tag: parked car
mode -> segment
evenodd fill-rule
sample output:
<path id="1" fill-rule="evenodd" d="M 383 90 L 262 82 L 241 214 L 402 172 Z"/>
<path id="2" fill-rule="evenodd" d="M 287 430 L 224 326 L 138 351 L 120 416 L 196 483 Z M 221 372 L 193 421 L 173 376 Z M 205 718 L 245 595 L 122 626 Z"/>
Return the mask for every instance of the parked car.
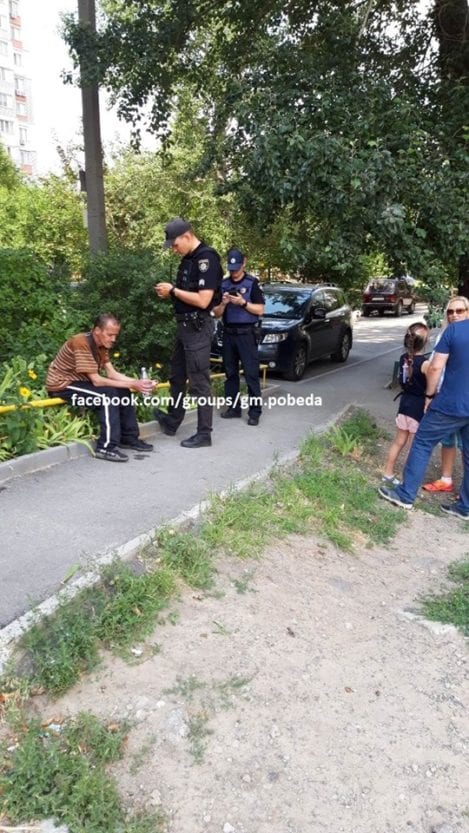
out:
<path id="1" fill-rule="evenodd" d="M 414 280 L 402 277 L 394 277 L 384 278 L 374 278 L 368 285 L 363 293 L 362 308 L 362 316 L 369 316 L 372 312 L 377 311 L 379 315 L 383 315 L 387 311 L 391 311 L 398 318 L 405 310 L 410 314 L 414 314 L 416 301 L 415 286 Z"/>
<path id="2" fill-rule="evenodd" d="M 260 362 L 267 364 L 270 369 L 283 374 L 287 379 L 295 381 L 301 379 L 309 363 L 314 359 L 329 355 L 333 361 L 343 362 L 347 360 L 353 341 L 351 308 L 346 303 L 342 290 L 334 286 L 281 283 L 275 283 L 262 286 L 265 296 L 265 311 L 261 322 L 259 352 Z M 223 328 L 219 321 L 213 343 L 213 354 L 219 356 L 222 350 Z"/>

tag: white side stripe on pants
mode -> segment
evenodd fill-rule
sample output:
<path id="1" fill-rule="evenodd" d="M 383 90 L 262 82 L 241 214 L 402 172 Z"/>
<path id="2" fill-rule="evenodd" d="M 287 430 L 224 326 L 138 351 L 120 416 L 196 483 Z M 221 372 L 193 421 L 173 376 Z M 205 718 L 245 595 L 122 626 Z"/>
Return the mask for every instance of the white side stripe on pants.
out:
<path id="1" fill-rule="evenodd" d="M 110 444 L 111 436 L 111 432 L 109 416 L 109 405 L 107 401 L 110 398 L 107 394 L 96 391 L 91 391 L 87 389 L 82 389 L 75 385 L 69 385 L 66 389 L 76 391 L 86 396 L 92 396 L 93 398 L 102 397 L 102 403 L 104 410 L 105 417 L 106 435 L 104 446 L 105 450 Z"/>

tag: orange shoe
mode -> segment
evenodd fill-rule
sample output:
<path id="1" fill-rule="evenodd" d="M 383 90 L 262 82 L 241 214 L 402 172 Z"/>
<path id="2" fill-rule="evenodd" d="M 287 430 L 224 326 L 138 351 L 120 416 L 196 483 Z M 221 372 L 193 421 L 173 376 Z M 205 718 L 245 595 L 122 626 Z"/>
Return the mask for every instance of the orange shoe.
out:
<path id="1" fill-rule="evenodd" d="M 440 480 L 436 480 L 436 481 L 429 483 L 423 485 L 422 488 L 427 491 L 432 492 L 452 492 L 454 487 L 452 482 L 449 484 Z"/>

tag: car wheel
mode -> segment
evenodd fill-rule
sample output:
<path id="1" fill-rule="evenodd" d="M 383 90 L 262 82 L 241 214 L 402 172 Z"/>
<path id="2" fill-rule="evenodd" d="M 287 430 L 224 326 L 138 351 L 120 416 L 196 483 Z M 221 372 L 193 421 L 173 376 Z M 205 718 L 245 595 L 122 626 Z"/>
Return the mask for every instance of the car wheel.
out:
<path id="1" fill-rule="evenodd" d="M 395 317 L 400 317 L 402 314 L 403 306 L 401 301 L 399 301 L 395 309 Z"/>
<path id="2" fill-rule="evenodd" d="M 331 360 L 343 363 L 347 360 L 351 347 L 351 335 L 349 331 L 344 331 L 341 336 L 341 339 L 339 344 L 338 349 L 335 353 L 331 354 Z"/>
<path id="3" fill-rule="evenodd" d="M 407 309 L 409 315 L 410 315 L 414 314 L 415 310 L 415 303 L 413 300 L 412 303 L 409 305 L 408 310 Z"/>
<path id="4" fill-rule="evenodd" d="M 380 317 L 384 317 L 385 311 L 384 309 L 380 309 L 379 311 L 378 309 L 378 314 Z"/>
<path id="5" fill-rule="evenodd" d="M 370 315 L 370 310 L 368 309 L 362 309 L 362 315 L 365 317 L 369 317 Z"/>
<path id="6" fill-rule="evenodd" d="M 305 344 L 299 344 L 297 347 L 287 370 L 284 375 L 286 379 L 293 381 L 298 381 L 303 377 L 307 364 L 307 352 Z"/>

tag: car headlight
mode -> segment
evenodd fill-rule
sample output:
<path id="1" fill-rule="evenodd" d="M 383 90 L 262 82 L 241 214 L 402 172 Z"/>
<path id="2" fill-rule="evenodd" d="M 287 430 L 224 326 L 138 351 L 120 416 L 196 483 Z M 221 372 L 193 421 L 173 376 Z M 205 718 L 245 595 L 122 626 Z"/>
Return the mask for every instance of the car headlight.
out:
<path id="1" fill-rule="evenodd" d="M 288 335 L 287 333 L 269 333 L 265 335 L 262 340 L 262 343 L 266 344 L 271 343 L 276 343 L 281 342 L 287 339 Z"/>

